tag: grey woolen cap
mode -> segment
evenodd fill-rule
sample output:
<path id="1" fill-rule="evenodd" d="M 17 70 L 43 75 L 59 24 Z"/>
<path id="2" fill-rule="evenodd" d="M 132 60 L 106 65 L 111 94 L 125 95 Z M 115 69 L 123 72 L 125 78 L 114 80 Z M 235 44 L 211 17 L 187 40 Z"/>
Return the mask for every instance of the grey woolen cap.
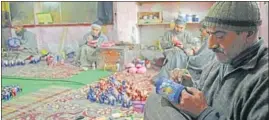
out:
<path id="1" fill-rule="evenodd" d="M 180 25 L 185 25 L 186 23 L 185 19 L 181 16 L 179 16 L 177 17 L 179 18 L 175 19 L 175 24 Z"/>
<path id="2" fill-rule="evenodd" d="M 236 2 L 230 1 L 224 2 L 226 1 L 219 1 L 221 2 L 216 2 L 209 10 L 203 22 L 203 24 L 207 27 L 214 27 L 214 26 L 233 31 L 250 31 L 257 30 L 258 28 L 261 24 L 260 11 L 257 2 Z"/>

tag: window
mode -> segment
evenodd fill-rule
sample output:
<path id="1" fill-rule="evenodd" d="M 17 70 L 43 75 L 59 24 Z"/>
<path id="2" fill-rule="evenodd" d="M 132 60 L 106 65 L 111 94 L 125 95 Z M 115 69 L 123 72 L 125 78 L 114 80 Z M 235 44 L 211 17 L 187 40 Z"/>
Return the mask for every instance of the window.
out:
<path id="1" fill-rule="evenodd" d="M 10 2 L 10 12 L 11 20 L 20 20 L 25 24 L 32 24 L 36 23 L 34 21 L 34 2 Z"/>
<path id="2" fill-rule="evenodd" d="M 96 19 L 97 21 L 97 2 L 62 2 L 61 5 L 61 11 L 62 19 L 62 23 L 90 23 L 95 21 Z"/>
<path id="3" fill-rule="evenodd" d="M 61 14 L 60 12 L 61 8 L 60 4 L 61 6 L 61 2 L 39 2 L 41 7 L 40 13 L 50 13 L 52 17 L 53 22 L 54 24 L 61 23 Z M 35 22 L 38 23 L 38 22 L 39 21 Z M 37 3 L 36 1 L 35 3 Z"/>
<path id="4" fill-rule="evenodd" d="M 24 24 L 44 24 L 44 23 L 39 23 L 38 19 L 43 18 L 45 17 L 40 17 L 40 14 L 44 14 L 48 15 L 48 13 L 49 13 L 53 21 L 52 23 L 45 23 L 47 24 L 70 24 L 87 23 L 91 23 L 95 21 L 99 18 L 101 21 L 105 21 L 104 24 L 111 24 L 114 22 L 112 21 L 113 11 L 112 2 L 108 4 L 108 2 L 83 2 L 56 2 L 52 1 L 54 2 L 9 2 L 10 4 L 11 20 L 18 19 L 18 20 L 22 20 Z M 36 20 L 35 22 L 35 18 L 37 18 Z"/>

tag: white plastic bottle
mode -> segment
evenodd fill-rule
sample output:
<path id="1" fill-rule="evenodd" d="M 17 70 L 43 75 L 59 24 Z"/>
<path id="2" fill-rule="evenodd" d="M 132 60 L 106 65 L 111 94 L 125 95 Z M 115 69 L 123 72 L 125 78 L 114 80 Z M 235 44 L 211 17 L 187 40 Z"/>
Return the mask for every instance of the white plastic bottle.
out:
<path id="1" fill-rule="evenodd" d="M 96 65 L 94 61 L 92 64 L 92 69 L 95 70 L 96 69 Z"/>

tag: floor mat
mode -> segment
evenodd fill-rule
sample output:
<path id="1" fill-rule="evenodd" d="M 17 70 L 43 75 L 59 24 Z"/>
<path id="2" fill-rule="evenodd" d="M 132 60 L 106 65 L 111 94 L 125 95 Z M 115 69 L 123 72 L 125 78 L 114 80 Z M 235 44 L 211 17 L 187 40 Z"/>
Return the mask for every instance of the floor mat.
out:
<path id="1" fill-rule="evenodd" d="M 142 113 L 135 113 L 132 109 L 122 108 L 119 106 L 112 106 L 101 104 L 96 103 L 92 103 L 86 99 L 86 95 L 88 88 L 88 86 L 86 86 L 82 88 L 77 90 L 74 90 L 58 96 L 56 95 L 37 104 L 36 105 L 26 106 L 28 108 L 24 108 L 20 107 L 20 109 L 13 107 L 15 105 L 11 104 L 8 104 L 11 106 L 4 105 L 2 109 L 3 111 L 3 118 L 1 118 L 5 120 L 18 119 L 24 119 L 51 120 L 74 120 L 81 116 L 88 120 L 109 120 L 109 116 L 110 117 L 115 113 L 120 113 L 125 115 L 118 119 L 119 120 L 125 120 L 127 119 L 140 120 L 144 117 Z M 11 111 L 16 111 L 16 112 L 11 113 Z M 18 101 L 17 106 L 20 104 Z M 19 109 L 17 111 L 15 109 Z M 9 115 L 7 115 L 8 113 L 9 111 Z"/>
<path id="2" fill-rule="evenodd" d="M 3 116 L 5 120 L 16 119 L 22 119 L 53 120 L 74 120 L 82 116 L 84 117 L 84 120 L 110 120 L 109 118 L 116 113 L 120 113 L 124 115 L 120 118 L 117 118 L 117 120 L 139 120 L 143 119 L 143 113 L 134 112 L 132 108 L 126 109 L 128 108 L 123 108 L 119 105 L 115 106 L 105 105 L 106 104 L 93 103 L 86 99 L 86 95 L 88 91 L 89 85 L 88 85 L 79 89 L 70 91 L 66 93 L 59 95 L 60 96 L 55 95 L 55 96 L 45 100 L 41 104 L 41 101 L 39 104 L 30 106 L 26 109 L 22 109 L 17 112 L 10 115 Z M 151 80 L 153 76 L 158 72 L 150 70 L 145 74 L 133 74 L 131 75 L 125 72 L 116 73 L 116 79 L 122 79 L 131 80 L 136 83 L 137 83 L 137 87 L 144 88 L 143 87 L 148 88 L 151 86 L 145 86 L 141 83 Z M 15 109 L 13 108 L 9 108 L 9 109 Z"/>
<path id="3" fill-rule="evenodd" d="M 37 78 L 54 79 L 64 79 L 71 78 L 72 76 L 77 74 L 81 72 L 79 67 L 74 66 L 70 64 L 60 65 L 51 67 L 47 65 L 44 61 L 39 62 L 41 63 L 35 64 L 29 64 L 22 66 L 6 67 L 2 67 L 2 75 L 5 76 L 25 77 L 30 78 Z"/>
<path id="4" fill-rule="evenodd" d="M 33 108 L 34 106 L 38 106 L 45 103 L 46 102 L 50 101 L 54 96 L 56 96 L 60 95 L 69 91 L 71 91 L 71 89 L 69 88 L 57 86 L 51 86 L 45 89 L 40 89 L 39 91 L 23 96 L 16 97 L 14 98 L 10 101 L 2 102 L 2 116 L 3 118 L 15 116 L 25 111 L 25 110 Z"/>
<path id="5" fill-rule="evenodd" d="M 105 77 L 109 75 L 111 73 L 106 71 L 100 70 L 90 70 L 88 71 L 84 71 L 79 74 L 72 77 L 66 80 L 56 79 L 50 79 L 32 78 L 25 78 L 8 76 L 2 76 L 2 84 L 3 86 L 12 85 L 18 85 L 24 90 L 18 95 L 25 95 L 29 93 L 37 91 L 40 89 L 45 88 L 52 85 L 58 86 L 62 86 L 69 87 L 75 89 L 76 89 L 80 88 L 97 80 L 103 77 Z"/>

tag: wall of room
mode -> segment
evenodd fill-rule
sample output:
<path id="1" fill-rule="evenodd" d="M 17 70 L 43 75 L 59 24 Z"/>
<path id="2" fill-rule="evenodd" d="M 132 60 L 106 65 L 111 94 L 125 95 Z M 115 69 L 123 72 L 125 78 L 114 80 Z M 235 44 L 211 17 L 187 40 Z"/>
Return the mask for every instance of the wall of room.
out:
<path id="1" fill-rule="evenodd" d="M 59 48 L 64 31 L 64 30 L 68 31 L 66 32 L 66 36 L 64 36 L 64 46 L 66 47 L 70 47 L 74 49 L 77 49 L 79 44 L 82 43 L 83 43 L 83 37 L 90 29 L 90 25 L 86 25 L 80 24 L 82 25 L 69 26 L 71 25 L 53 26 L 54 25 L 46 26 L 36 26 L 26 27 L 26 29 L 36 34 L 36 35 L 38 42 L 38 48 L 41 49 L 46 49 L 52 51 L 57 51 Z M 105 25 L 103 28 L 104 33 L 106 34 L 110 41 L 111 40 L 117 40 L 117 33 L 115 23 L 116 25 L 116 23 L 115 20 L 113 25 Z M 35 4 L 34 13 L 39 13 L 41 8 L 37 5 L 39 4 Z M 11 32 L 11 33 L 13 37 L 15 33 L 13 29 Z M 38 21 L 38 19 L 35 15 L 35 21 Z M 114 12 L 116 12 L 115 9 Z"/>
<path id="2" fill-rule="evenodd" d="M 163 20 L 166 22 L 170 22 L 178 15 L 179 11 L 183 14 L 194 14 L 199 15 L 200 19 L 204 17 L 207 12 L 207 10 L 211 7 L 214 2 L 151 2 L 140 5 L 138 8 L 139 13 L 140 12 L 153 11 L 163 11 Z M 140 39 L 141 43 L 145 44 L 150 45 L 154 44 L 154 41 L 158 40 L 168 30 L 170 30 L 170 26 L 166 24 L 161 24 L 159 25 L 155 25 L 139 26 L 140 34 Z M 199 37 L 200 31 L 199 33 L 199 29 L 200 25 L 195 23 L 194 24 L 190 23 L 189 25 L 188 23 L 186 29 L 192 33 L 194 37 Z"/>
<path id="3" fill-rule="evenodd" d="M 108 36 L 109 40 L 126 41 L 151 45 L 163 35 L 166 31 L 170 29 L 169 25 L 158 25 L 138 26 L 136 25 L 137 21 L 137 12 L 142 11 L 163 11 L 164 20 L 169 21 L 173 19 L 178 13 L 180 11 L 184 14 L 196 14 L 203 18 L 207 11 L 214 2 L 156 2 L 152 3 L 152 2 L 140 5 L 135 2 L 114 2 L 114 25 L 105 25 L 105 34 Z M 49 46 L 56 46 L 60 43 L 61 37 L 65 28 L 67 28 L 67 35 L 65 41 L 65 45 L 71 45 L 75 49 L 82 40 L 84 34 L 88 31 L 90 26 L 84 25 L 79 26 L 63 26 L 43 27 L 45 26 L 37 27 L 29 27 L 28 30 L 34 32 L 37 36 L 39 49 L 49 49 Z M 262 21 L 263 19 L 263 24 L 261 27 L 260 35 L 264 37 L 267 44 L 268 36 L 268 5 L 262 4 L 264 2 L 260 2 Z M 188 24 L 186 29 L 192 32 L 194 36 L 199 36 L 199 32 L 197 28 L 199 28 L 199 24 Z M 125 9 L 129 7 L 131 9 Z M 14 30 L 12 33 L 14 34 Z"/>
<path id="4" fill-rule="evenodd" d="M 115 16 L 117 32 L 118 40 L 121 41 L 126 41 L 134 43 L 139 43 L 139 39 L 138 36 L 139 32 L 136 25 L 137 19 L 137 15 L 138 7 L 136 4 L 136 2 L 115 2 L 116 4 L 115 8 L 116 10 L 116 16 Z"/>

